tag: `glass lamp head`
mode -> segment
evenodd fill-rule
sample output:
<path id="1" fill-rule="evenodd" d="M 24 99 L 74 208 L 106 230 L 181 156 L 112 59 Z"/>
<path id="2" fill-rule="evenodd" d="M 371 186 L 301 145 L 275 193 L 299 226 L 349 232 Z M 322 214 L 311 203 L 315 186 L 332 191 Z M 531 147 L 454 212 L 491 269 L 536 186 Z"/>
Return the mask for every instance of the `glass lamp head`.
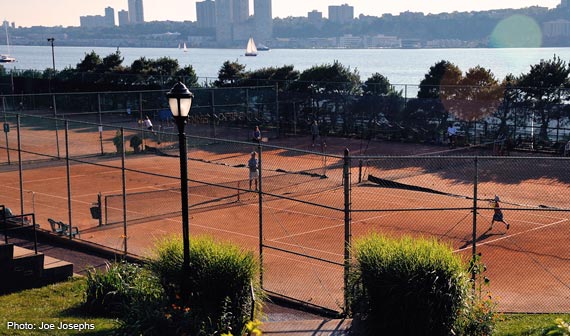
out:
<path id="1" fill-rule="evenodd" d="M 180 117 L 184 118 L 188 117 L 189 112 L 191 107 L 193 95 L 182 82 L 179 82 L 173 86 L 173 88 L 165 95 L 167 96 L 171 112 L 174 117 Z"/>

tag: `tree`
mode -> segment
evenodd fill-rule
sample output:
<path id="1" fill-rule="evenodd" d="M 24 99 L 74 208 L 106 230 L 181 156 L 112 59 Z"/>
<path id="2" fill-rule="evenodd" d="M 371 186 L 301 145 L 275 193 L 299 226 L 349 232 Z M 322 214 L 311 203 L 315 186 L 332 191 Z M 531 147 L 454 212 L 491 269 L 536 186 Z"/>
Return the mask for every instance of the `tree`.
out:
<path id="1" fill-rule="evenodd" d="M 504 90 L 499 83 L 491 71 L 480 66 L 477 66 L 468 70 L 464 77 L 461 78 L 457 86 L 447 88 L 445 94 L 442 95 L 442 102 L 446 109 L 454 115 L 458 119 L 471 122 L 475 121 L 490 115 L 497 110 L 503 99 Z"/>
<path id="2" fill-rule="evenodd" d="M 363 87 L 363 93 L 366 95 L 386 95 L 394 89 L 387 78 L 381 74 L 375 72 L 371 77 L 366 80 Z"/>
<path id="3" fill-rule="evenodd" d="M 245 76 L 245 65 L 241 64 L 237 61 L 231 62 L 229 60 L 224 62 L 222 66 L 218 72 L 218 80 L 214 81 L 214 86 L 219 87 L 229 87 L 236 86 Z"/>
<path id="4" fill-rule="evenodd" d="M 193 67 L 189 65 L 181 69 L 176 72 L 176 76 L 180 78 L 183 78 L 184 83 L 188 86 L 193 87 L 197 87 L 199 86 L 198 82 L 198 78 Z"/>
<path id="5" fill-rule="evenodd" d="M 291 90 L 309 96 L 306 100 L 310 102 L 307 113 L 309 119 L 319 119 L 319 114 L 328 113 L 326 119 L 330 119 L 331 129 L 335 129 L 342 119 L 342 133 L 348 133 L 354 125 L 353 117 L 349 106 L 356 101 L 355 96 L 361 95 L 361 81 L 358 71 L 345 66 L 335 60 L 332 64 L 325 64 L 312 67 L 302 72 L 297 82 L 292 85 Z"/>
<path id="6" fill-rule="evenodd" d="M 86 53 L 84 58 L 81 62 L 77 64 L 76 69 L 79 72 L 92 72 L 96 71 L 98 67 L 102 64 L 102 60 L 100 56 L 96 53 L 93 51 L 89 52 L 91 53 Z"/>
<path id="7" fill-rule="evenodd" d="M 430 67 L 429 71 L 424 77 L 419 86 L 419 91 L 417 97 L 422 100 L 414 104 L 423 112 L 425 120 L 437 120 L 440 128 L 444 128 L 449 116 L 449 112 L 442 103 L 442 100 L 452 100 L 455 93 L 454 89 L 460 82 L 462 78 L 462 72 L 457 66 L 450 62 L 443 60 Z M 413 115 L 417 118 L 419 111 L 411 111 L 408 109 L 406 114 Z"/>
<path id="8" fill-rule="evenodd" d="M 563 100 L 568 100 L 567 88 L 570 87 L 570 79 L 569 81 L 570 68 L 565 61 L 562 61 L 559 57 L 555 56 L 550 60 L 541 60 L 539 64 L 532 65 L 529 72 L 520 76 L 518 83 L 519 84 L 523 100 L 529 105 L 533 112 L 532 119 L 537 119 L 540 123 L 539 140 L 548 141 L 548 126 L 551 120 L 559 118 L 561 109 L 558 108 Z"/>
<path id="9" fill-rule="evenodd" d="M 103 72 L 122 71 L 123 69 L 122 64 L 124 60 L 124 59 L 121 55 L 121 53 L 118 49 L 116 52 L 109 55 L 103 58 L 101 66 L 101 71 Z"/>
<path id="10" fill-rule="evenodd" d="M 269 86 L 277 84 L 280 91 L 286 90 L 289 86 L 289 84 L 298 79 L 300 74 L 299 71 L 295 70 L 293 65 L 285 65 L 279 68 L 275 67 L 262 68 L 257 70 L 247 72 L 245 75 L 246 81 L 243 83 L 248 86 Z"/>

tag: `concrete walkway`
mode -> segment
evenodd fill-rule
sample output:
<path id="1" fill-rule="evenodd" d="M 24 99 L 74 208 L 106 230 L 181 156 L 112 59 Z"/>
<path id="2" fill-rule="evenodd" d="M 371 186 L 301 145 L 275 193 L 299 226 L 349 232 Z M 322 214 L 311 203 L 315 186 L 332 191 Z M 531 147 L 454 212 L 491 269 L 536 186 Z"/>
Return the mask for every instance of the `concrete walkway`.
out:
<path id="1" fill-rule="evenodd" d="M 350 319 L 319 319 L 317 320 L 299 320 L 291 321 L 269 322 L 263 323 L 260 328 L 264 335 L 276 335 L 283 336 L 287 335 L 298 336 L 310 336 L 349 335 L 352 322 Z"/>

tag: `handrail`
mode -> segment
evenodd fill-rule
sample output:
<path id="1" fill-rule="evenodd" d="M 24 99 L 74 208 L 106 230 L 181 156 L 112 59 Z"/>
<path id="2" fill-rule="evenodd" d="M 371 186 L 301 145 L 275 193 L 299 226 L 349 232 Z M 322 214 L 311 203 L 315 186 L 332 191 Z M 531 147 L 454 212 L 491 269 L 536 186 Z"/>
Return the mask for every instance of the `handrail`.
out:
<path id="1" fill-rule="evenodd" d="M 15 230 L 27 228 L 31 226 L 33 231 L 33 236 L 34 250 L 35 254 L 38 254 L 37 243 L 37 235 L 35 213 L 28 213 L 19 215 L 7 216 L 5 212 L 6 207 L 4 205 L 0 205 L 0 216 L 4 229 L 5 243 L 8 244 L 9 243 L 8 232 L 9 230 L 8 225 L 9 223 L 13 224 L 10 230 Z"/>

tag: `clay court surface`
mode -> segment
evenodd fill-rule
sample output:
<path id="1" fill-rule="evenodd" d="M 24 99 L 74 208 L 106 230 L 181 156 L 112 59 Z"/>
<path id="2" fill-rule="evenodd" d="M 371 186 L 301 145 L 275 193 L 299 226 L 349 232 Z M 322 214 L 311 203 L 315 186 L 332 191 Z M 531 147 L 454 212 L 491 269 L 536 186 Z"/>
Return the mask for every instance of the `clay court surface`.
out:
<path id="1" fill-rule="evenodd" d="M 472 164 L 468 159 L 443 167 L 419 160 L 383 166 L 381 158 L 363 164 L 363 176 L 372 175 L 410 185 L 417 185 L 450 193 L 446 195 L 410 190 L 381 187 L 377 184 L 365 181 L 358 183 L 359 169 L 355 161 L 351 168 L 352 239 L 373 231 L 391 235 L 433 236 L 447 243 L 467 260 L 471 256 L 473 221 L 477 223 L 476 246 L 488 268 L 487 276 L 491 279 L 491 291 L 502 311 L 523 312 L 570 312 L 570 251 L 567 244 L 570 234 L 569 211 L 557 211 L 568 208 L 570 185 L 565 173 L 570 161 L 556 161 L 545 170 L 541 161 L 532 161 L 499 159 L 481 162 L 478 184 L 478 212 L 473 216 L 473 199 L 461 197 L 473 195 Z M 342 306 L 344 228 L 345 224 L 342 179 L 342 151 L 347 146 L 353 155 L 409 155 L 443 151 L 444 147 L 387 142 L 364 142 L 360 140 L 328 139 L 326 151 L 336 155 L 327 157 L 311 154 L 308 137 L 271 142 L 271 145 L 286 145 L 303 151 L 269 148 L 263 150 L 263 191 L 304 201 L 300 202 L 264 195 L 262 199 L 264 286 L 267 290 L 338 311 Z M 204 234 L 235 242 L 259 254 L 259 194 L 247 190 L 247 169 L 243 167 L 255 146 L 251 144 L 212 145 L 189 150 L 190 204 L 190 236 Z M 72 224 L 81 230 L 81 239 L 122 251 L 125 247 L 125 233 L 122 223 L 99 226 L 97 220 L 91 218 L 90 209 L 100 192 L 103 196 L 122 193 L 121 159 L 117 155 L 81 158 L 93 164 L 72 162 L 70 166 Z M 35 212 L 40 228 L 49 230 L 48 218 L 69 222 L 66 160 L 47 160 L 30 153 L 21 153 L 24 160 L 39 160 L 23 165 L 24 212 Z M 127 251 L 137 255 L 147 256 L 155 240 L 169 234 L 181 234 L 180 213 L 175 212 L 148 218 L 154 210 L 180 206 L 175 190 L 172 197 L 143 197 L 132 202 L 127 199 L 127 213 L 136 217 L 138 213 L 147 217 L 129 221 L 126 234 Z M 125 177 L 127 194 L 149 191 L 176 189 L 179 185 L 179 158 L 141 153 L 127 156 Z M 0 150 L 0 173 L 2 184 L 0 202 L 19 212 L 20 190 L 16 151 L 10 151 L 11 166 L 7 164 L 7 150 Z M 99 145 L 99 133 L 75 128 L 69 134 L 72 155 L 94 154 Z M 54 154 L 54 130 L 26 130 L 34 136 L 21 141 L 24 151 Z M 501 194 L 505 217 L 512 227 L 508 230 L 499 222 L 489 231 L 492 212 L 486 200 L 496 195 Z M 113 153 L 113 130 L 104 130 L 104 153 Z M 122 203 L 107 206 L 108 216 L 122 216 Z M 241 190 L 219 188 L 214 186 L 191 189 L 201 184 L 191 180 L 227 185 Z M 287 173 L 282 172 L 310 171 L 315 174 L 325 174 L 329 178 Z M 65 143 L 60 130 L 60 152 L 65 156 Z M 14 134 L 10 133 L 9 148 L 16 148 Z M 5 139 L 0 139 L 0 146 L 5 147 Z"/>

